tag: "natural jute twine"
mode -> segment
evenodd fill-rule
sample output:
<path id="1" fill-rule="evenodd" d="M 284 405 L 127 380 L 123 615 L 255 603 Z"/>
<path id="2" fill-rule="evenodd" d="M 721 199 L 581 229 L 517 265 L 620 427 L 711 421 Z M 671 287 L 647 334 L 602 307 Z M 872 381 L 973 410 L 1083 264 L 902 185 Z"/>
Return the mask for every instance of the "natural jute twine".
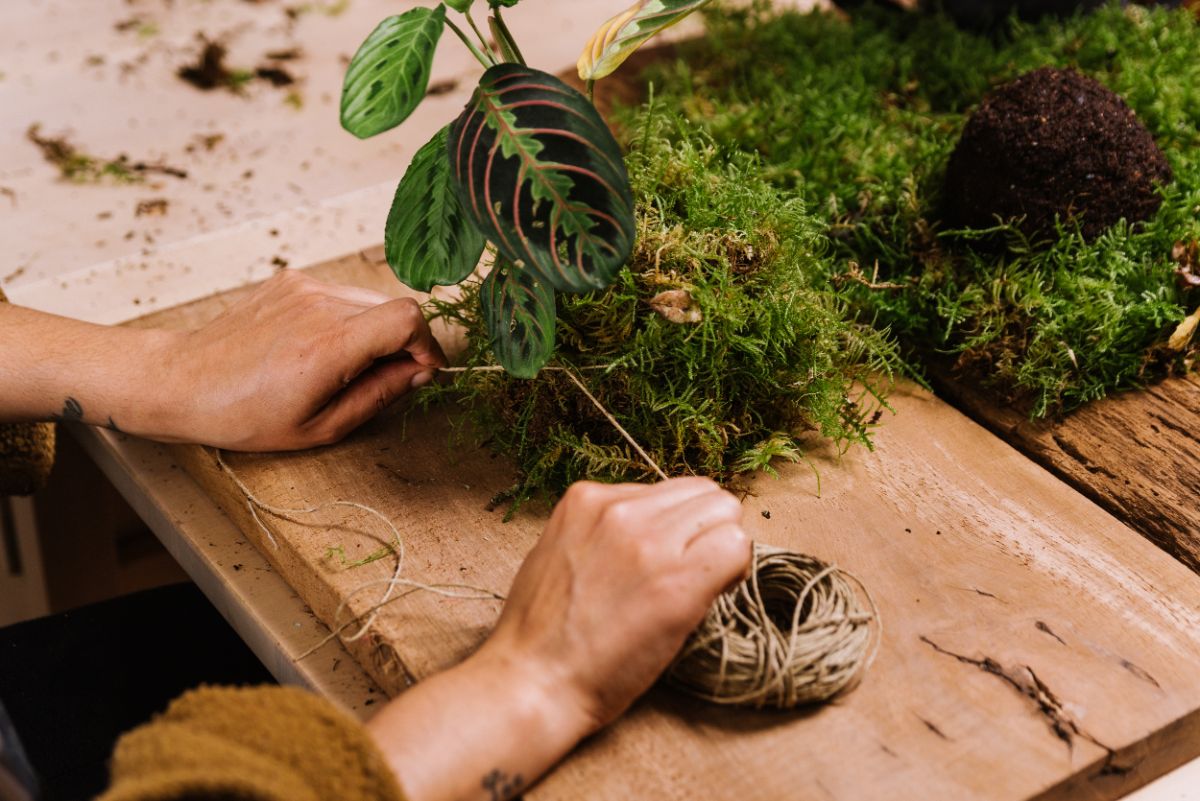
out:
<path id="1" fill-rule="evenodd" d="M 882 632 L 871 594 L 853 576 L 809 556 L 755 543 L 750 577 L 718 597 L 698 629 L 691 635 L 666 674 L 669 683 L 711 703 L 742 706 L 787 708 L 823 701 L 855 685 L 874 660 Z M 869 607 L 860 604 L 860 589 Z"/>
<path id="2" fill-rule="evenodd" d="M 697 697 L 716 704 L 786 708 L 825 700 L 854 686 L 874 661 L 883 630 L 873 598 L 857 578 L 813 557 L 755 543 L 750 576 L 717 598 L 704 620 L 690 636 L 665 675 L 669 683 Z M 396 526 L 378 510 L 356 502 L 338 500 L 306 508 L 282 508 L 259 500 L 216 452 L 217 466 L 232 479 L 246 501 L 252 517 L 275 549 L 279 544 L 258 512 L 303 524 L 296 516 L 308 516 L 335 507 L 348 507 L 368 514 L 385 524 L 397 562 L 390 578 L 368 581 L 351 589 L 338 607 L 330 634 L 297 658 L 302 660 L 339 636 L 347 642 L 364 637 L 381 608 L 419 591 L 469 600 L 501 600 L 505 597 L 488 590 L 457 584 L 429 584 L 402 578 L 406 546 Z M 658 475 L 665 479 L 665 473 L 592 394 L 570 368 L 552 368 L 563 370 Z M 352 598 L 367 589 L 382 589 L 377 603 L 347 622 L 341 619 Z M 357 632 L 343 636 L 343 632 L 360 621 Z M 490 368 L 447 368 L 451 371 Z"/>

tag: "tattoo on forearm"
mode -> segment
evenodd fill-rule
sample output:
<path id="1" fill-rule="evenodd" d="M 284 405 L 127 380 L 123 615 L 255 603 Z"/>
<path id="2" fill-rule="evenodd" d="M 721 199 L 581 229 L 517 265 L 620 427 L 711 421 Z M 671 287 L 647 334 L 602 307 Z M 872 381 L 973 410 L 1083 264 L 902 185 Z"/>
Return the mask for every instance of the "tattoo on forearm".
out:
<path id="1" fill-rule="evenodd" d="M 83 416 L 83 410 L 81 404 L 73 397 L 67 397 L 64 402 L 63 407 L 60 413 L 52 415 L 52 419 L 59 422 L 77 422 L 82 420 Z"/>
<path id="2" fill-rule="evenodd" d="M 494 769 L 482 778 L 482 787 L 490 793 L 491 801 L 511 801 L 516 798 L 524 788 L 523 777 L 519 774 L 511 777 L 498 769 Z"/>

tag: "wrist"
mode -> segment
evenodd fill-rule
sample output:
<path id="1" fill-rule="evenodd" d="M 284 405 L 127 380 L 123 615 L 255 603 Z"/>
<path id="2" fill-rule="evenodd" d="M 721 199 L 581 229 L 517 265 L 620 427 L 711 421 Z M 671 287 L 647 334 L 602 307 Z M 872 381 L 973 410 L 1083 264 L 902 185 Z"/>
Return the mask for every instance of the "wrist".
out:
<path id="1" fill-rule="evenodd" d="M 521 729 L 542 738 L 542 742 L 560 747 L 563 755 L 581 740 L 597 731 L 603 724 L 593 712 L 595 705 L 585 698 L 567 674 L 566 670 L 495 641 L 490 641 L 460 667 L 487 676 L 500 687 L 509 700 Z"/>
<path id="2" fill-rule="evenodd" d="M 153 439 L 181 440 L 180 431 L 187 426 L 185 411 L 176 400 L 190 395 L 177 370 L 182 333 L 155 329 L 98 328 L 92 332 L 90 351 L 78 353 L 79 363 L 76 369 L 63 371 L 63 383 L 60 391 L 64 398 L 75 398 L 82 413 L 81 422 Z"/>

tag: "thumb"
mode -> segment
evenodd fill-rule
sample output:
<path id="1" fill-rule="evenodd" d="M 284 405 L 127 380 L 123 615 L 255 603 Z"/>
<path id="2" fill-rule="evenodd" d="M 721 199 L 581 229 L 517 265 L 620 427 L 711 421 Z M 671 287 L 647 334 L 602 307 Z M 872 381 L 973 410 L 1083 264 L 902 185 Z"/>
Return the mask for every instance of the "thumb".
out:
<path id="1" fill-rule="evenodd" d="M 429 383 L 437 373 L 435 369 L 407 358 L 379 362 L 359 375 L 330 401 L 311 421 L 311 428 L 321 440 L 331 443 L 341 439 L 388 407 L 405 394 Z"/>

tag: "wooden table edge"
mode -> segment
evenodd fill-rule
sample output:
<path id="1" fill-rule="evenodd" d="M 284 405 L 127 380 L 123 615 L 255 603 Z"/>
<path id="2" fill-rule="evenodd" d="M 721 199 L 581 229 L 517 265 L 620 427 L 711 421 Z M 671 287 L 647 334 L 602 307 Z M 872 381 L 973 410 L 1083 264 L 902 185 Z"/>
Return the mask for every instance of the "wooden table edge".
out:
<path id="1" fill-rule="evenodd" d="M 338 642 L 329 643 L 301 662 L 295 659 L 326 636 L 329 631 L 246 537 L 174 460 L 163 445 L 87 426 L 71 425 L 69 431 L 234 630 L 280 683 L 304 687 L 330 700 L 364 721 L 382 706 L 386 696 Z"/>

